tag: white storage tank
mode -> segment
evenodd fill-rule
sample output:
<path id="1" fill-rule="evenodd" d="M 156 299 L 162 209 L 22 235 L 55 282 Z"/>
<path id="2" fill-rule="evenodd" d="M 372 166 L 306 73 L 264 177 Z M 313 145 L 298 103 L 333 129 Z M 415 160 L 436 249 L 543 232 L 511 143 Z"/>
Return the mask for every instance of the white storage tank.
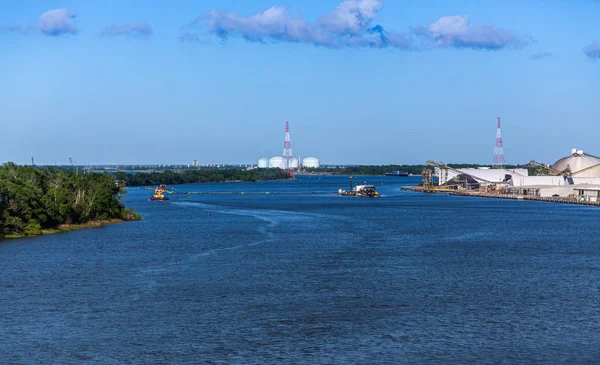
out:
<path id="1" fill-rule="evenodd" d="M 268 167 L 271 168 L 285 168 L 287 167 L 285 161 L 285 159 L 281 156 L 273 156 L 275 157 L 271 157 L 268 162 Z"/>
<path id="2" fill-rule="evenodd" d="M 298 166 L 299 162 L 297 158 L 291 158 L 289 161 L 289 168 L 298 168 Z"/>
<path id="3" fill-rule="evenodd" d="M 583 150 L 574 148 L 571 151 L 571 155 L 565 157 L 555 162 L 552 166 L 553 170 L 564 171 L 568 168 L 571 170 L 573 177 L 588 178 L 600 178 L 600 158 L 592 155 L 585 154 Z M 550 175 L 557 175 L 556 173 L 552 174 Z"/>
<path id="4" fill-rule="evenodd" d="M 318 158 L 312 157 L 307 157 L 302 160 L 302 166 L 306 168 L 316 168 L 320 167 L 320 162 Z"/>
<path id="5" fill-rule="evenodd" d="M 268 166 L 269 160 L 266 158 L 260 158 L 258 161 L 258 168 L 268 168 Z"/>

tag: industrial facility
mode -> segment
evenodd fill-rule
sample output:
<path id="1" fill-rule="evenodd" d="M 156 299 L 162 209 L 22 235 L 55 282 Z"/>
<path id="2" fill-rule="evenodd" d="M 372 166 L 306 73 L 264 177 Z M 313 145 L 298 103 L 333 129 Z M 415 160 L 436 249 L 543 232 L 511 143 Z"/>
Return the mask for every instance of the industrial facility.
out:
<path id="1" fill-rule="evenodd" d="M 301 160 L 298 158 L 293 157 L 290 134 L 289 122 L 286 122 L 286 130 L 284 140 L 284 146 L 282 155 L 269 158 L 259 158 L 257 166 L 259 168 L 275 168 L 295 170 L 301 168 L 317 168 L 321 165 L 319 159 L 315 157 L 308 157 Z"/>
<path id="2" fill-rule="evenodd" d="M 532 160 L 528 168 L 510 169 L 492 169 L 488 168 L 466 169 L 457 169 L 432 161 L 427 162 L 435 167 L 435 173 L 439 182 L 439 186 L 451 189 L 478 191 L 496 191 L 500 193 L 523 195 L 532 195 L 542 197 L 558 197 L 584 199 L 593 202 L 600 201 L 600 157 L 589 154 L 580 149 L 573 148 L 568 156 L 561 158 L 551 165 L 545 165 Z M 540 175 L 529 175 L 530 169 L 539 171 Z"/>
<path id="3" fill-rule="evenodd" d="M 600 203 L 600 157 L 585 152 L 581 149 L 573 148 L 569 155 L 559 159 L 552 165 L 543 164 L 532 160 L 528 165 L 513 169 L 507 169 L 504 156 L 504 150 L 500 127 L 500 118 L 498 123 L 492 168 L 487 167 L 459 169 L 450 167 L 444 164 L 430 160 L 426 163 L 435 167 L 433 172 L 438 180 L 438 186 L 431 190 L 458 191 L 475 196 L 482 192 L 487 197 L 495 195 L 505 197 L 510 196 L 521 197 L 556 198 L 564 201 Z M 425 189 L 429 189 L 432 180 L 431 176 L 424 176 Z"/>

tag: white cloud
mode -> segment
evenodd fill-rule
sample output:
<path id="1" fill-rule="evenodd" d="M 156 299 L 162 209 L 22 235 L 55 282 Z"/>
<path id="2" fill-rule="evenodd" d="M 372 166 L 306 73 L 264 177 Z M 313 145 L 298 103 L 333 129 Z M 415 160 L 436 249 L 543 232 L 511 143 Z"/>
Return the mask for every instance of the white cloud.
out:
<path id="1" fill-rule="evenodd" d="M 454 15 L 441 17 L 426 28 L 421 27 L 417 29 L 416 34 L 429 37 L 435 41 L 438 47 L 448 47 L 497 50 L 507 48 L 519 48 L 528 45 L 529 41 L 514 34 L 506 30 L 500 29 L 493 25 L 483 24 L 472 24 L 467 16 Z"/>
<path id="2" fill-rule="evenodd" d="M 67 8 L 60 9 L 51 9 L 41 15 L 39 19 L 39 30 L 44 34 L 54 36 L 65 34 L 76 34 L 78 31 L 73 22 L 76 17 L 76 13 Z"/>
<path id="3" fill-rule="evenodd" d="M 209 33 L 224 39 L 231 37 L 240 37 L 249 41 L 260 42 L 281 42 L 304 43 L 333 48 L 351 47 L 398 48 L 409 48 L 408 38 L 401 34 L 385 32 L 382 26 L 372 24 L 383 6 L 381 0 L 345 0 L 329 13 L 321 16 L 314 22 L 309 22 L 297 14 L 290 14 L 286 8 L 276 5 L 256 14 L 244 17 L 234 12 L 225 12 L 217 10 L 212 10 L 201 16 L 194 22 L 194 26 L 206 26 Z M 185 40 L 192 40 L 199 39 L 198 31 L 194 32 L 187 31 L 180 39 Z"/>
<path id="4" fill-rule="evenodd" d="M 600 59 L 600 42 L 596 42 L 598 43 L 591 44 L 587 46 L 583 49 L 584 54 L 588 57 L 592 59 Z"/>
<path id="5" fill-rule="evenodd" d="M 537 53 L 529 57 L 530 60 L 541 60 L 552 59 L 554 56 L 555 55 L 549 52 L 544 52 L 542 53 Z"/>
<path id="6" fill-rule="evenodd" d="M 147 37 L 151 36 L 153 32 L 152 28 L 149 24 L 143 23 L 128 23 L 124 24 L 112 25 L 106 27 L 101 34 L 103 36 L 128 36 Z"/>

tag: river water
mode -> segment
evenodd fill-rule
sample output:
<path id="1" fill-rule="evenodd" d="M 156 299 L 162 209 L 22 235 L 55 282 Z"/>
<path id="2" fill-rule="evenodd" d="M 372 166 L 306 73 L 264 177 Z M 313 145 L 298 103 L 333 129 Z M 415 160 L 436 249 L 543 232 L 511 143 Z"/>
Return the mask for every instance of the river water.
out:
<path id="1" fill-rule="evenodd" d="M 130 188 L 125 202 L 145 216 L 143 221 L 27 239 L 0 242 L 0 363 L 29 364 L 137 364 L 286 363 L 331 364 L 566 363 L 600 364 L 600 209 L 594 207 L 421 194 L 402 191 L 392 186 L 418 183 L 418 178 L 373 177 L 364 179 L 376 185 L 383 196 L 376 200 L 321 194 L 172 195 L 170 202 L 149 202 L 150 190 Z M 178 191 L 249 192 L 334 192 L 348 186 L 348 177 L 305 176 L 293 181 L 184 185 L 175 187 Z"/>

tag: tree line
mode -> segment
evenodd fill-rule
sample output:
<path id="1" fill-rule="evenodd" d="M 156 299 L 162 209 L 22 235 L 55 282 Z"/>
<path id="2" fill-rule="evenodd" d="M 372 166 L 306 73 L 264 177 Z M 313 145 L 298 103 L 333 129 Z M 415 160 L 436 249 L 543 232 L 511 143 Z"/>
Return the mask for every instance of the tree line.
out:
<path id="1" fill-rule="evenodd" d="M 43 229 L 54 229 L 64 224 L 80 224 L 100 220 L 119 219 L 130 220 L 142 218 L 136 213 L 126 208 L 121 200 L 124 191 L 116 185 L 113 177 L 107 174 L 77 174 L 70 170 L 54 168 L 36 168 L 28 166 L 18 166 L 12 162 L 0 166 L 0 236 L 28 236 L 41 234 Z"/>
<path id="2" fill-rule="evenodd" d="M 239 169 L 202 169 L 200 170 L 187 170 L 183 172 L 174 172 L 170 171 L 158 172 L 129 174 L 124 172 L 118 172 L 113 175 L 121 185 L 128 186 L 149 186 L 163 184 L 169 185 L 178 184 L 221 182 L 235 181 L 248 182 L 289 179 L 289 173 L 280 169 L 255 169 L 251 170 Z"/>

